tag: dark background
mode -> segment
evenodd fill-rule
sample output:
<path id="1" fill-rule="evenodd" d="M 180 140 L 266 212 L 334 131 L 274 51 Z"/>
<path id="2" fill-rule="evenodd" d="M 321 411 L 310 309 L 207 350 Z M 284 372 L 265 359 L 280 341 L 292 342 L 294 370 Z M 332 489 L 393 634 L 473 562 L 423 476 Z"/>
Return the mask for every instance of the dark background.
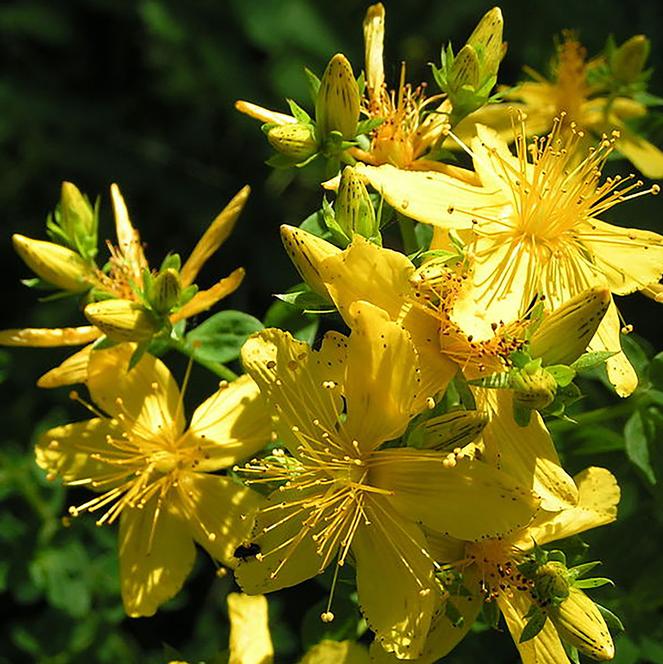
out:
<path id="1" fill-rule="evenodd" d="M 362 18 L 368 3 L 345 0 L 122 1 L 102 0 L 0 2 L 0 211 L 4 232 L 0 240 L 3 300 L 1 327 L 76 325 L 82 320 L 74 302 L 64 301 L 38 306 L 35 293 L 18 283 L 29 273 L 12 251 L 10 236 L 15 232 L 44 239 L 44 218 L 58 200 L 61 180 L 71 180 L 92 197 L 102 195 L 101 238 L 113 238 L 107 188 L 118 181 L 154 264 L 172 249 L 186 255 L 208 223 L 243 184 L 254 190 L 234 236 L 205 267 L 199 282 L 204 287 L 241 264 L 249 275 L 228 305 L 262 318 L 274 292 L 283 292 L 296 276 L 279 244 L 278 227 L 283 222 L 297 224 L 320 205 L 317 171 L 275 172 L 263 163 L 271 153 L 257 123 L 233 111 L 233 102 L 241 98 L 286 112 L 285 96 L 309 106 L 303 66 L 320 73 L 333 52 L 345 52 L 358 74 L 363 64 Z M 211 658 L 226 646 L 227 628 L 223 611 L 229 580 L 214 581 L 213 566 L 202 556 L 186 590 L 154 619 L 125 620 L 118 602 L 113 529 L 101 530 L 82 519 L 63 529 L 58 518 L 66 512 L 63 492 L 45 483 L 32 462 L 33 430 L 87 415 L 68 401 L 65 392 L 36 392 L 35 379 L 67 354 L 60 350 L 15 350 L 0 354 L 1 385 L 0 514 L 0 662 L 167 662 L 165 642 L 193 661 Z M 617 473 L 626 493 L 621 524 L 604 529 L 595 540 L 594 556 L 606 558 L 606 573 L 622 583 L 621 591 L 598 591 L 602 599 L 626 613 L 628 633 L 621 641 L 618 663 L 663 662 L 663 630 L 660 618 L 663 575 L 658 551 L 661 529 L 658 489 L 627 461 L 622 430 L 625 419 L 643 405 L 633 400 L 600 434 L 559 432 L 569 467 L 575 471 L 591 463 L 607 465 Z M 653 92 L 663 94 L 663 2 L 528 2 L 511 0 L 502 4 L 509 48 L 499 81 L 514 84 L 524 63 L 544 72 L 552 52 L 553 34 L 574 27 L 592 55 L 598 52 L 611 32 L 619 42 L 641 31 L 652 39 Z M 386 72 L 395 83 L 402 59 L 407 60 L 409 81 L 432 80 L 427 63 L 438 60 L 440 46 L 450 38 L 459 47 L 490 4 L 473 0 L 438 2 L 387 2 Z M 293 661 L 301 648 L 300 621 L 323 591 L 315 582 L 270 600 L 279 661 Z M 516 661 L 509 636 L 491 633 L 474 634 L 448 660 L 455 663 Z M 628 321 L 655 347 L 660 339 L 660 308 L 637 295 L 619 303 Z M 660 200 L 648 197 L 615 209 L 608 220 L 661 231 Z M 617 401 L 596 384 L 590 384 L 592 408 Z M 653 352 L 646 342 L 640 371 L 647 373 L 646 355 Z M 617 169 L 627 173 L 632 167 L 621 161 Z M 212 384 L 201 375 L 199 385 Z"/>

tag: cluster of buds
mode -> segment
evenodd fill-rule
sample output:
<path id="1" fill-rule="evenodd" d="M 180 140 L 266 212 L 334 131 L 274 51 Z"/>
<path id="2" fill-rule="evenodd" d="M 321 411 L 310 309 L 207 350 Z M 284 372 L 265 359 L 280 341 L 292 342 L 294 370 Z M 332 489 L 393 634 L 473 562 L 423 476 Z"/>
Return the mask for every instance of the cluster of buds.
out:
<path id="1" fill-rule="evenodd" d="M 501 11 L 497 6 L 485 14 L 462 48 L 455 55 L 451 44 L 441 51 L 441 67 L 433 66 L 433 75 L 440 89 L 447 95 L 452 107 L 450 119 L 453 126 L 469 114 L 488 103 L 492 91 L 496 84 L 499 65 L 506 52 L 506 43 L 502 42 L 503 28 L 503 20 Z"/>
<path id="2" fill-rule="evenodd" d="M 270 144 L 279 154 L 269 162 L 275 166 L 304 166 L 320 154 L 337 165 L 344 157 L 344 151 L 354 144 L 354 140 L 360 131 L 359 123 L 361 91 L 350 63 L 344 55 L 336 54 L 330 60 L 320 80 L 308 70 L 315 106 L 315 119 L 293 101 L 289 102 L 293 116 L 275 116 L 262 127 Z M 246 103 L 238 102 L 238 109 L 248 112 Z"/>
<path id="3" fill-rule="evenodd" d="M 519 566 L 519 570 L 532 584 L 532 603 L 527 615 L 528 621 L 523 630 L 520 641 L 525 642 L 535 637 L 543 628 L 547 620 L 551 621 L 561 639 L 572 649 L 596 660 L 606 661 L 614 658 L 614 646 L 604 614 L 612 621 L 619 621 L 612 613 L 596 604 L 582 590 L 613 583 L 604 577 L 584 578 L 599 562 L 591 562 L 568 568 L 564 554 L 560 551 L 545 551 L 537 546 L 533 553 Z"/>
<path id="4" fill-rule="evenodd" d="M 608 352 L 585 352 L 603 319 L 611 302 L 611 293 L 606 287 L 595 287 L 582 292 L 569 300 L 548 315 L 543 314 L 541 305 L 535 308 L 528 332 L 529 336 L 527 350 L 519 350 L 511 355 L 513 366 L 509 371 L 494 374 L 470 382 L 483 387 L 497 389 L 509 389 L 513 391 L 513 411 L 515 421 L 522 426 L 528 426 L 532 410 L 544 411 L 548 414 L 562 416 L 567 406 L 578 398 L 579 392 L 572 383 L 578 371 L 598 366 L 613 354 Z"/>

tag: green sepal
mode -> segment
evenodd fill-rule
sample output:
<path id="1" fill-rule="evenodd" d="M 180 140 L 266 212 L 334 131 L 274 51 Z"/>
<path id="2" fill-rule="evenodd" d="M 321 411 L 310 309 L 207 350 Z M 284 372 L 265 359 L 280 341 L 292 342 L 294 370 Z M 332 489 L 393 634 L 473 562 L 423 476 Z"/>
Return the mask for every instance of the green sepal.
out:
<path id="1" fill-rule="evenodd" d="M 534 604 L 533 603 L 525 616 L 527 622 L 519 639 L 519 643 L 524 643 L 536 637 L 541 631 L 545 625 L 547 618 L 546 612 L 540 607 Z"/>
<path id="2" fill-rule="evenodd" d="M 301 107 L 292 99 L 286 99 L 289 107 L 292 114 L 298 122 L 310 124 L 314 124 L 311 116 Z"/>
<path id="3" fill-rule="evenodd" d="M 624 631 L 625 629 L 623 624 L 619 617 L 614 613 L 605 607 L 594 602 L 606 622 L 607 626 L 612 629 L 619 631 Z"/>

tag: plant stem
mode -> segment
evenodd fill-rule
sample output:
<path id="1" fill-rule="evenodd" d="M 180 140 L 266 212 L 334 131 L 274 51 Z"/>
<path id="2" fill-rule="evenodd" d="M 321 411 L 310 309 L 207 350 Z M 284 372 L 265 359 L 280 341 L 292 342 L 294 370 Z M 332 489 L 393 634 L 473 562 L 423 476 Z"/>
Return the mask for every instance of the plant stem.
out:
<path id="1" fill-rule="evenodd" d="M 414 222 L 400 214 L 398 214 L 398 222 L 404 249 L 404 254 L 409 255 L 415 253 L 419 249 L 414 227 Z"/>
<path id="2" fill-rule="evenodd" d="M 171 347 L 190 358 L 197 363 L 210 371 L 219 377 L 223 379 L 231 382 L 237 379 L 238 375 L 221 363 L 208 360 L 202 358 L 196 353 L 196 349 L 192 348 L 183 341 L 171 339 Z"/>

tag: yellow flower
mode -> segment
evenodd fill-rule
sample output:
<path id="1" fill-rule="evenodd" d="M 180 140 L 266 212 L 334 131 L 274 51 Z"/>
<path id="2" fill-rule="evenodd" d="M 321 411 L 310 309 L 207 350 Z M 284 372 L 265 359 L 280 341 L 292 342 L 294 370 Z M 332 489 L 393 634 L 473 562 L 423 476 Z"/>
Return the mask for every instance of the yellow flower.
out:
<path id="1" fill-rule="evenodd" d="M 543 297 L 554 309 L 587 288 L 606 286 L 616 295 L 625 295 L 659 281 L 663 270 L 663 237 L 652 232 L 610 225 L 597 218 L 611 207 L 639 195 L 659 192 L 657 184 L 644 191 L 636 191 L 642 183 L 618 176 L 600 183 L 601 168 L 614 148 L 614 138 L 605 138 L 576 166 L 571 164 L 577 143 L 583 134 L 574 127 L 569 135 L 563 135 L 560 120 L 547 138 L 526 140 L 523 120 L 516 134 L 516 156 L 511 154 L 505 142 L 493 131 L 479 125 L 472 146 L 475 168 L 483 187 L 472 186 L 439 173 L 407 173 L 388 167 L 362 167 L 367 179 L 396 209 L 418 220 L 445 229 L 459 229 L 466 242 L 466 250 L 473 266 L 472 285 L 459 299 L 452 315 L 461 328 L 478 340 L 492 336 L 492 325 L 516 320 L 526 312 L 536 297 Z M 590 346 L 591 350 L 604 350 L 619 353 L 607 361 L 608 374 L 619 395 L 626 396 L 636 388 L 637 378 L 621 349 L 619 335 L 621 327 L 616 307 L 612 303 Z"/>
<path id="2" fill-rule="evenodd" d="M 385 20 L 385 9 L 381 2 L 368 7 L 363 25 L 365 51 L 366 95 L 363 111 L 369 119 L 383 119 L 382 123 L 371 132 L 371 144 L 368 150 L 353 150 L 352 154 L 358 159 L 374 165 L 389 163 L 401 168 L 418 168 L 448 170 L 448 166 L 426 158 L 426 154 L 445 136 L 448 129 L 448 106 L 442 106 L 443 94 L 426 98 L 424 84 L 413 89 L 410 84 L 405 82 L 405 64 L 402 65 L 398 89 L 388 90 L 385 80 L 383 59 Z"/>
<path id="3" fill-rule="evenodd" d="M 186 430 L 180 391 L 163 362 L 146 354 L 130 372 L 127 367 L 134 348 L 128 343 L 90 353 L 87 384 L 96 407 L 89 406 L 97 416 L 92 419 L 51 429 L 42 436 L 36 448 L 37 463 L 46 470 L 48 479 L 59 477 L 69 486 L 86 486 L 100 495 L 69 511 L 74 516 L 84 512 L 103 512 L 96 522 L 100 525 L 120 520 L 119 549 L 122 598 L 130 616 L 152 615 L 160 605 L 177 593 L 194 563 L 196 541 L 216 559 L 229 566 L 235 566 L 234 552 L 251 530 L 251 514 L 260 503 L 257 495 L 228 476 L 212 474 L 256 452 L 269 438 L 271 426 L 256 386 L 247 375 L 230 384 L 222 384 L 219 390 L 197 408 Z"/>
<path id="4" fill-rule="evenodd" d="M 488 125 L 495 128 L 505 140 L 513 139 L 509 107 L 515 107 L 526 113 L 528 120 L 528 134 L 540 135 L 548 132 L 553 126 L 555 119 L 565 114 L 567 129 L 573 121 L 590 136 L 597 138 L 618 128 L 620 134 L 615 144 L 615 149 L 628 159 L 647 177 L 663 178 L 663 152 L 627 127 L 624 121 L 644 116 L 648 110 L 643 104 L 628 96 L 609 96 L 601 87 L 588 83 L 588 74 L 599 65 L 599 60 L 586 61 L 586 51 L 571 33 L 567 33 L 560 47 L 552 81 L 530 69 L 526 70 L 535 80 L 521 83 L 512 90 L 503 91 L 502 95 L 507 101 L 501 104 L 489 104 L 466 118 L 455 130 L 460 139 L 468 141 L 474 134 L 476 124 Z"/>
<path id="5" fill-rule="evenodd" d="M 292 259 L 304 275 L 312 275 L 332 300 L 347 323 L 352 326 L 351 307 L 355 301 L 365 300 L 381 308 L 409 333 L 420 359 L 421 393 L 433 399 L 444 389 L 460 368 L 468 379 L 504 370 L 508 355 L 521 345 L 524 337 L 524 325 L 497 326 L 492 337 L 482 341 L 471 339 L 450 319 L 450 312 L 465 281 L 462 274 L 452 269 L 436 270 L 427 264 L 418 271 L 404 254 L 377 246 L 357 236 L 346 250 L 340 251 L 332 245 L 300 229 L 282 226 L 282 237 Z M 519 427 L 513 419 L 512 396 L 507 390 L 475 389 L 478 409 L 486 411 L 490 419 L 482 434 L 486 454 L 490 461 L 541 497 L 543 509 L 554 511 L 575 504 L 577 493 L 571 477 L 562 469 L 552 441 L 539 414 L 534 412 L 528 427 Z"/>
<path id="6" fill-rule="evenodd" d="M 99 338 L 114 326 L 122 328 L 120 340 L 138 340 L 145 337 L 144 331 L 151 326 L 143 313 L 134 311 L 136 336 L 132 336 L 127 317 L 128 310 L 138 308 L 136 289 L 142 287 L 144 270 L 149 269 L 138 231 L 133 227 L 123 198 L 117 185 L 113 184 L 111 190 L 118 245 L 111 248 L 110 268 L 107 273 L 97 269 L 90 278 L 95 286 L 120 302 L 91 304 L 86 307 L 86 314 L 94 325 L 71 328 L 37 328 L 0 330 L 0 345 L 11 346 L 44 347 L 75 346 L 86 344 Z M 179 280 L 183 288 L 192 285 L 204 264 L 215 252 L 231 233 L 250 192 L 248 185 L 236 195 L 210 225 L 196 245 L 180 271 Z M 174 324 L 203 312 L 237 289 L 243 280 L 245 270 L 238 268 L 208 289 L 199 291 L 185 304 L 170 315 L 170 322 Z M 49 388 L 81 382 L 86 379 L 86 363 L 90 348 L 84 348 L 39 379 L 38 386 Z M 104 325 L 111 327 L 104 330 Z"/>
<path id="7" fill-rule="evenodd" d="M 261 482 L 284 482 L 269 496 L 268 505 L 258 513 L 253 542 L 261 548 L 258 557 L 241 562 L 235 576 L 246 593 L 263 593 L 294 585 L 323 571 L 333 561 L 342 567 L 351 552 L 356 566 L 359 601 L 369 626 L 376 632 L 384 648 L 408 659 L 418 654 L 432 617 L 438 589 L 419 523 L 440 532 L 461 533 L 472 540 L 510 531 L 529 521 L 539 501 L 498 470 L 464 455 L 406 448 L 380 449 L 381 445 L 402 435 L 412 416 L 426 404 L 426 394 L 419 382 L 419 358 L 408 334 L 379 309 L 363 301 L 351 306 L 352 334 L 348 339 L 337 333 L 328 333 L 318 353 L 281 330 L 269 329 L 249 338 L 242 352 L 243 363 L 277 416 L 277 429 L 289 452 L 278 450 L 269 457 L 246 464 L 243 472 Z M 332 620 L 331 601 L 321 619 Z"/>
<path id="8" fill-rule="evenodd" d="M 547 544 L 613 522 L 616 517 L 620 493 L 614 477 L 605 468 L 590 467 L 575 477 L 579 493 L 579 503 L 555 514 L 540 512 L 530 525 L 508 536 L 470 543 L 429 535 L 428 546 L 439 562 L 448 562 L 445 568 L 462 572 L 463 584 L 470 593 L 472 610 L 468 615 L 462 629 L 450 629 L 448 622 L 431 631 L 425 649 L 427 656 L 417 661 L 421 664 L 430 664 L 446 654 L 462 637 L 476 617 L 482 601 L 496 602 L 505 619 L 524 664 L 570 664 L 560 637 L 570 640 L 571 645 L 577 645 L 583 637 L 587 647 L 582 651 L 597 659 L 611 659 L 614 653 L 612 641 L 603 621 L 593 603 L 578 589 L 571 587 L 573 601 L 562 610 L 549 608 L 548 618 L 539 634 L 530 640 L 520 644 L 521 635 L 527 621 L 526 614 L 537 598 L 533 582 L 518 569 L 535 546 Z M 585 599 L 578 599 L 579 592 Z"/>

